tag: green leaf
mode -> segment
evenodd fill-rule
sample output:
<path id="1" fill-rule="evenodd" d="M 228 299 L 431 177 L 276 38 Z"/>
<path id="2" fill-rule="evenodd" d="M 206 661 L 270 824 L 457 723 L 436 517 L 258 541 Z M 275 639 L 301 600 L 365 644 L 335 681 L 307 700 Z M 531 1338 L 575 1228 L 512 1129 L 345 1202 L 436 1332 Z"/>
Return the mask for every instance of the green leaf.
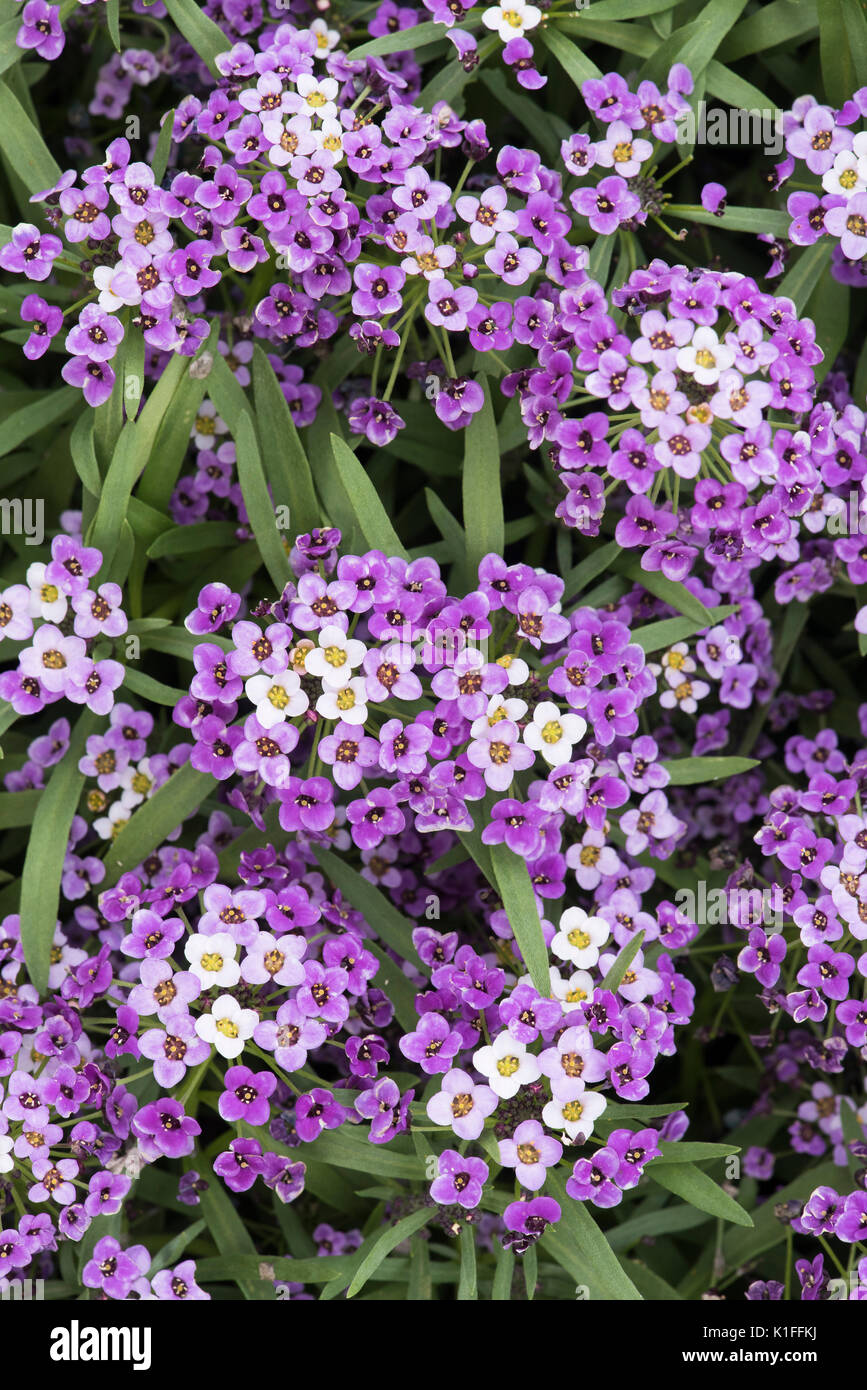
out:
<path id="1" fill-rule="evenodd" d="M 827 1185 L 839 1189 L 843 1169 L 829 1161 L 802 1172 L 797 1179 L 773 1193 L 769 1199 L 756 1209 L 753 1230 L 730 1230 L 724 1238 L 723 1251 L 729 1268 L 739 1268 L 785 1240 L 788 1227 L 777 1219 L 773 1209 L 777 1204 L 795 1200 L 804 1202 L 816 1188 Z M 646 1170 L 652 1172 L 651 1163 Z"/>
<path id="2" fill-rule="evenodd" d="M 148 557 L 154 559 L 175 557 L 210 549 L 231 550 L 236 542 L 237 525 L 232 522 L 211 521 L 179 526 L 161 532 L 147 548 Z"/>
<path id="3" fill-rule="evenodd" d="M 803 249 L 792 267 L 787 273 L 775 286 L 775 293 L 778 298 L 787 297 L 792 298 L 797 313 L 802 314 L 810 297 L 817 286 L 826 276 L 826 272 L 831 256 L 830 239 L 825 239 Z"/>
<path id="4" fill-rule="evenodd" d="M 713 226 L 722 230 L 753 233 L 757 234 L 767 232 L 781 238 L 786 238 L 792 220 L 788 213 L 769 209 L 726 206 L 724 214 L 720 217 L 700 207 L 671 203 L 666 208 L 666 216 L 683 219 L 694 223 Z"/>
<path id="5" fill-rule="evenodd" d="M 580 48 L 554 26 L 550 25 L 538 31 L 543 45 L 557 60 L 578 89 L 588 79 L 598 78 L 602 76 L 601 70 L 583 54 Z"/>
<path id="6" fill-rule="evenodd" d="M 173 108 L 163 116 L 160 133 L 151 163 L 157 184 L 161 183 L 166 171 L 171 150 L 175 112 Z"/>
<path id="7" fill-rule="evenodd" d="M 465 1224 L 461 1231 L 460 1240 L 460 1266 L 459 1279 L 456 1297 L 456 1301 L 478 1301 L 478 1287 L 475 1231 L 473 1226 Z"/>
<path id="8" fill-rule="evenodd" d="M 274 506 L 269 495 L 252 418 L 244 411 L 235 431 L 238 476 L 246 509 L 258 548 L 278 596 L 282 591 L 293 575 L 277 524 Z"/>
<path id="9" fill-rule="evenodd" d="M 817 384 L 821 383 L 833 367 L 838 354 L 845 344 L 849 329 L 850 307 L 850 288 L 827 275 L 815 288 L 804 310 L 805 315 L 815 323 L 817 343 L 824 353 L 824 359 L 814 367 Z"/>
<path id="10" fill-rule="evenodd" d="M 765 4 L 735 25 L 719 49 L 719 57 L 726 63 L 754 54 L 761 53 L 795 39 L 805 38 L 817 30 L 817 8 L 815 0 L 774 0 L 769 4 Z"/>
<path id="11" fill-rule="evenodd" d="M 333 852 L 312 843 L 311 848 L 323 872 L 351 905 L 361 912 L 367 922 L 387 944 L 418 966 L 424 968 L 411 940 L 416 924 L 397 910 L 380 890 Z"/>
<path id="12" fill-rule="evenodd" d="M 738 1226 L 753 1227 L 753 1218 L 706 1173 L 691 1162 L 658 1164 L 653 1160 L 647 1166 L 646 1172 L 660 1186 L 680 1197 L 690 1205 Z"/>
<path id="13" fill-rule="evenodd" d="M 556 1198 L 562 1209 L 561 1221 L 547 1228 L 539 1241 L 542 1247 L 578 1283 L 588 1287 L 591 1300 L 640 1301 L 642 1296 L 622 1267 L 603 1233 L 596 1224 L 585 1203 L 573 1199 L 567 1194 L 565 1178 L 559 1168 L 550 1168 L 547 1175 L 546 1191 Z"/>
<path id="14" fill-rule="evenodd" d="M 22 791 L 0 793 L 0 830 L 31 825 L 37 808 L 43 795 L 43 789 L 27 789 Z"/>
<path id="15" fill-rule="evenodd" d="M 20 912 L 22 944 L 29 976 L 36 989 L 43 994 L 47 988 L 51 949 L 57 924 L 61 880 L 69 834 L 85 778 L 78 765 L 85 752 L 86 741 L 99 727 L 100 717 L 86 709 L 79 717 L 72 731 L 69 746 L 63 759 L 55 765 L 35 812 L 25 858 L 21 886 Z"/>
<path id="16" fill-rule="evenodd" d="M 346 55 L 347 60 L 354 61 L 364 58 L 411 51 L 444 38 L 446 32 L 442 23 L 426 22 L 393 33 L 389 33 L 370 40 L 350 50 Z"/>
<path id="17" fill-rule="evenodd" d="M 115 49 L 119 54 L 121 50 L 119 14 L 119 0 L 108 0 L 106 8 L 106 21 L 108 30 Z"/>
<path id="18" fill-rule="evenodd" d="M 536 989 L 545 998 L 550 997 L 551 989 L 548 953 L 544 938 L 535 894 L 525 861 L 503 844 L 496 844 L 489 847 L 497 887 L 522 957 Z"/>
<path id="19" fill-rule="evenodd" d="M 491 1296 L 492 1301 L 510 1301 L 515 1259 L 513 1251 L 502 1246 L 497 1240 L 494 1244 L 494 1251 L 496 1263 Z"/>
<path id="20" fill-rule="evenodd" d="M 616 992 L 620 985 L 632 961 L 640 949 L 644 941 L 645 931 L 642 929 L 632 938 L 623 947 L 607 972 L 601 984 L 601 989 Z"/>
<path id="21" fill-rule="evenodd" d="M 61 171 L 46 146 L 39 131 L 5 81 L 0 81 L 0 128 L 3 132 L 3 154 L 30 194 L 36 194 L 52 186 L 59 180 Z"/>
<path id="22" fill-rule="evenodd" d="M 19 448 L 22 443 L 49 426 L 56 425 L 74 410 L 81 400 L 81 394 L 75 387 L 63 385 L 48 393 L 33 393 L 33 402 L 16 410 L 4 418 L 0 440 L 0 458 Z M 85 414 L 93 414 L 89 406 Z"/>
<path id="23" fill-rule="evenodd" d="M 721 780 L 744 773 L 759 765 L 758 760 L 739 756 L 704 756 L 665 761 L 662 765 L 669 774 L 671 786 L 680 786 Z"/>
<path id="24" fill-rule="evenodd" d="M 207 1223 L 204 1218 L 195 1222 L 164 1245 L 155 1256 L 151 1264 L 148 1274 L 148 1278 L 152 1279 L 157 1272 L 162 1269 L 172 1267 L 176 1264 L 187 1247 L 206 1227 Z"/>
<path id="25" fill-rule="evenodd" d="M 215 319 L 209 337 L 192 360 L 178 355 L 171 360 L 151 393 L 136 422 L 141 444 L 148 461 L 137 491 L 138 499 L 158 511 L 166 512 L 190 443 L 191 433 L 198 409 L 207 391 L 208 378 L 199 374 L 216 351 L 219 323 Z"/>
<path id="26" fill-rule="evenodd" d="M 320 525 L 320 514 L 309 463 L 299 437 L 286 400 L 274 371 L 261 347 L 254 347 L 252 374 L 255 404 L 255 417 L 265 469 L 270 483 L 275 504 L 289 506 L 293 536 L 308 532 Z"/>
<path id="27" fill-rule="evenodd" d="M 123 685 L 141 698 L 173 709 L 181 699 L 188 695 L 188 691 L 170 687 L 146 674 L 126 665 Z"/>
<path id="28" fill-rule="evenodd" d="M 565 579 L 564 600 L 568 600 L 577 595 L 610 567 L 623 550 L 616 541 L 611 541 L 594 549 L 572 569 Z"/>
<path id="29" fill-rule="evenodd" d="M 120 434 L 101 490 L 97 510 L 86 539 L 87 544 L 101 550 L 103 561 L 100 573 L 104 579 L 109 574 L 120 540 L 121 525 L 126 516 L 132 489 L 147 463 L 147 457 L 142 448 L 136 424 L 128 420 Z"/>
<path id="30" fill-rule="evenodd" d="M 819 26 L 821 67 L 826 99 L 835 106 L 842 106 L 867 80 L 867 20 L 857 0 L 817 0 L 817 15 Z"/>
<path id="31" fill-rule="evenodd" d="M 641 72 L 641 78 L 664 80 L 673 62 L 682 62 L 695 74 L 702 72 L 717 52 L 726 36 L 746 7 L 747 0 L 710 0 L 701 9 L 697 18 L 676 30 L 657 47 L 652 57 Z"/>
<path id="32" fill-rule="evenodd" d="M 630 641 L 638 644 L 646 654 L 668 648 L 704 630 L 704 626 L 697 626 L 694 620 L 687 618 L 662 619 L 631 632 Z M 714 625 L 738 610 L 737 604 L 719 606 L 709 610 Z"/>
<path id="33" fill-rule="evenodd" d="M 254 1242 L 230 1198 L 221 1179 L 212 1171 L 208 1176 L 208 1186 L 201 1196 L 201 1210 L 209 1232 L 221 1255 L 233 1260 L 238 1257 L 251 1256 L 259 1260 Z M 256 1277 L 257 1272 L 238 1269 L 233 1277 L 246 1300 L 271 1301 L 276 1300 L 276 1293 L 270 1280 Z"/>
<path id="34" fill-rule="evenodd" d="M 0 23 L 0 73 L 4 72 L 16 64 L 22 57 L 24 52 L 16 43 L 17 34 L 21 26 L 20 20 L 16 17 Z"/>
<path id="35" fill-rule="evenodd" d="M 230 41 L 219 27 L 208 17 L 194 0 L 165 0 L 166 7 L 172 20 L 183 35 L 206 64 L 214 77 L 220 76 L 215 61 L 216 57 L 225 52 L 231 47 Z"/>
<path id="36" fill-rule="evenodd" d="M 652 1160 L 656 1164 L 678 1162 L 695 1163 L 723 1158 L 740 1153 L 740 1147 L 730 1144 L 719 1144 L 700 1142 L 679 1142 L 660 1141 L 661 1156 Z"/>
<path id="37" fill-rule="evenodd" d="M 353 1276 L 346 1293 L 347 1299 L 355 1296 L 395 1247 L 421 1230 L 431 1218 L 433 1212 L 429 1209 L 422 1209 L 414 1212 L 381 1232 L 365 1255 Z"/>
<path id="38" fill-rule="evenodd" d="M 505 545 L 499 447 L 488 379 L 483 375 L 481 382 L 484 390 L 484 406 L 473 417 L 466 430 L 462 488 L 467 574 L 471 583 L 476 583 L 479 564 L 490 553 L 502 555 Z"/>
<path id="39" fill-rule="evenodd" d="M 122 874 L 135 868 L 159 845 L 165 840 L 170 831 L 182 824 L 215 789 L 214 779 L 209 774 L 196 771 L 189 763 L 185 763 L 146 801 L 136 809 L 109 848 L 105 857 L 106 875 L 102 885 L 103 889 L 113 886 Z"/>
<path id="40" fill-rule="evenodd" d="M 713 623 L 712 613 L 682 584 L 668 579 L 660 573 L 644 571 L 637 559 L 624 558 L 623 562 L 616 565 L 616 570 L 627 578 L 642 586 L 651 594 L 685 616 L 691 618 L 705 627 L 711 627 Z"/>
<path id="41" fill-rule="evenodd" d="M 396 534 L 386 511 L 366 471 L 352 450 L 337 434 L 331 434 L 330 440 L 335 468 L 364 540 L 372 548 L 380 549 L 389 557 L 395 556 L 407 559 L 407 553 Z"/>

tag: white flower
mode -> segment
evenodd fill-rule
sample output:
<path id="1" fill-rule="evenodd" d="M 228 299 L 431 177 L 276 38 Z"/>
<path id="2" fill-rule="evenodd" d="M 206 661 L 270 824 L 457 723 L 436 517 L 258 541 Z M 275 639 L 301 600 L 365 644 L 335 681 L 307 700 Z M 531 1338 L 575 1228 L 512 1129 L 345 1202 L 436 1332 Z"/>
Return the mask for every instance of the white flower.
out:
<path id="1" fill-rule="evenodd" d="M 542 1123 L 553 1129 L 564 1130 L 573 1142 L 580 1135 L 586 1141 L 592 1134 L 595 1122 L 607 1107 L 606 1098 L 599 1093 L 584 1090 L 581 1080 L 565 1078 L 552 1083 L 553 1099 L 546 1104 L 542 1112 Z"/>
<path id="2" fill-rule="evenodd" d="M 328 118 L 322 122 L 318 130 L 314 132 L 314 136 L 317 148 L 327 150 L 338 156 L 342 154 L 343 149 L 342 140 L 345 132 L 341 124 L 333 118 Z"/>
<path id="3" fill-rule="evenodd" d="M 316 37 L 317 50 L 314 56 L 324 60 L 339 42 L 339 34 L 337 30 L 328 28 L 326 21 L 322 18 L 318 18 L 310 24 L 308 32 Z"/>
<path id="4" fill-rule="evenodd" d="M 525 0 L 501 0 L 498 5 L 485 10 L 482 17 L 485 26 L 497 32 L 501 40 L 506 43 L 515 38 L 522 37 L 526 31 L 535 27 L 541 19 L 541 10 L 534 5 L 525 3 Z"/>
<path id="5" fill-rule="evenodd" d="M 573 713 L 562 714 L 555 703 L 548 701 L 539 704 L 534 711 L 533 720 L 525 729 L 523 735 L 525 743 L 531 748 L 540 752 L 549 765 L 556 767 L 570 761 L 573 747 L 585 734 L 587 727 L 586 720 Z"/>
<path id="6" fill-rule="evenodd" d="M 504 654 L 496 659 L 496 663 L 504 668 L 507 672 L 510 685 L 519 687 L 525 684 L 529 678 L 529 666 L 522 658 L 508 654 Z"/>
<path id="7" fill-rule="evenodd" d="M 120 784 L 122 789 L 121 804 L 129 811 L 152 795 L 155 784 L 150 759 L 146 756 L 136 765 L 130 764 L 121 775 Z"/>
<path id="8" fill-rule="evenodd" d="M 699 680 L 691 680 L 684 677 L 677 685 L 664 691 L 660 697 L 660 705 L 664 708 L 674 708 L 679 707 L 684 713 L 691 714 L 697 710 L 697 700 L 708 694 L 710 687 L 706 682 Z"/>
<path id="9" fill-rule="evenodd" d="M 867 161 L 863 158 L 863 148 L 860 156 L 854 150 L 840 150 L 836 155 L 833 166 L 822 175 L 822 187 L 828 193 L 848 199 L 867 189 Z"/>
<path id="10" fill-rule="evenodd" d="M 515 1096 L 521 1086 L 537 1080 L 541 1074 L 537 1058 L 527 1053 L 525 1044 L 517 1040 L 505 1030 L 494 1039 L 493 1044 L 483 1047 L 473 1055 L 473 1066 L 486 1077 L 491 1088 L 500 1098 L 509 1099 Z"/>
<path id="11" fill-rule="evenodd" d="M 262 673 L 254 675 L 246 681 L 245 690 L 247 697 L 256 707 L 256 717 L 263 728 L 269 729 L 286 719 L 302 713 L 308 708 L 308 697 L 301 688 L 299 675 L 292 668 L 272 676 Z"/>
<path id="12" fill-rule="evenodd" d="M 594 994 L 594 982 L 587 971 L 577 970 L 567 979 L 562 978 L 557 967 L 550 967 L 551 993 L 561 1004 L 564 1013 L 576 1012 L 584 1002 L 592 1002 Z"/>
<path id="13" fill-rule="evenodd" d="M 115 312 L 125 305 L 134 305 L 139 303 L 141 298 L 141 290 L 124 289 L 119 277 L 123 276 L 123 281 L 129 282 L 129 271 L 119 262 L 114 267 L 98 266 L 93 270 L 93 280 L 100 292 L 98 300 L 99 307 L 106 312 Z"/>
<path id="14" fill-rule="evenodd" d="M 128 821 L 130 813 L 129 808 L 123 805 L 122 800 L 116 800 L 109 808 L 106 816 L 98 818 L 93 824 L 93 828 L 100 837 L 105 840 L 110 840 L 120 833 Z"/>
<path id="15" fill-rule="evenodd" d="M 209 1014 L 200 1015 L 196 1021 L 195 1028 L 198 1035 L 205 1041 L 213 1045 L 220 1055 L 228 1059 L 237 1058 L 243 1050 L 245 1041 L 250 1039 L 260 1019 L 255 1010 L 242 1008 L 236 999 L 228 995 L 222 995 L 215 1001 Z"/>
<path id="16" fill-rule="evenodd" d="M 517 698 L 505 698 L 500 694 L 495 694 L 490 697 L 488 702 L 487 711 L 472 722 L 471 733 L 474 738 L 482 737 L 488 730 L 504 719 L 518 724 L 525 716 L 528 707 L 525 701 Z"/>
<path id="17" fill-rule="evenodd" d="M 236 944 L 230 933 L 222 932 L 211 935 L 197 934 L 187 938 L 184 948 L 185 955 L 190 964 L 190 970 L 199 981 L 204 990 L 213 987 L 232 988 L 240 979 L 240 968 L 235 958 Z"/>
<path id="18" fill-rule="evenodd" d="M 322 119 L 337 117 L 336 99 L 338 92 L 338 82 L 332 78 L 316 78 L 309 74 L 301 74 L 296 81 L 297 96 L 293 101 L 293 109 L 312 116 L 318 116 Z"/>
<path id="19" fill-rule="evenodd" d="M 675 644 L 664 653 L 661 658 L 661 664 L 665 672 L 665 679 L 669 685 L 676 686 L 687 676 L 693 673 L 696 668 L 696 662 L 688 655 L 688 647 L 686 643 L 681 642 Z"/>
<path id="20" fill-rule="evenodd" d="M 67 613 L 67 599 L 58 587 L 44 581 L 46 564 L 37 562 L 30 565 L 26 572 L 26 581 L 31 593 L 29 612 L 31 618 L 39 617 L 50 623 L 59 624 Z"/>
<path id="21" fill-rule="evenodd" d="M 551 951 L 561 960 L 568 961 L 582 971 L 590 970 L 598 961 L 600 947 L 604 945 L 609 936 L 609 924 L 599 917 L 590 917 L 581 907 L 571 907 L 562 914 L 559 925 L 559 930 L 551 942 Z"/>
<path id="22" fill-rule="evenodd" d="M 0 1173 L 10 1172 L 14 1166 L 14 1160 L 11 1156 L 11 1152 L 14 1140 L 9 1135 L 0 1135 Z"/>
<path id="23" fill-rule="evenodd" d="M 262 125 L 263 133 L 270 146 L 268 156 L 271 163 L 281 167 L 287 165 L 297 155 L 309 155 L 318 147 L 313 135 L 310 118 L 298 113 L 285 123 L 278 117 L 263 120 Z"/>
<path id="24" fill-rule="evenodd" d="M 366 647 L 363 642 L 349 638 L 343 630 L 334 624 L 328 624 L 318 632 L 318 647 L 311 649 L 306 656 L 305 665 L 307 672 L 320 678 L 325 688 L 334 690 L 343 687 L 350 680 L 353 669 L 361 664 L 366 653 Z"/>
<path id="25" fill-rule="evenodd" d="M 366 690 L 366 680 L 361 677 L 355 677 L 338 688 L 326 687 L 316 703 L 316 710 L 324 718 L 332 720 L 342 720 L 352 725 L 363 725 L 367 717 Z"/>
<path id="26" fill-rule="evenodd" d="M 213 450 L 216 444 L 216 437 L 227 432 L 228 426 L 217 414 L 215 406 L 209 399 L 205 399 L 199 407 L 191 432 L 191 436 L 199 450 Z"/>
<path id="27" fill-rule="evenodd" d="M 726 344 L 720 342 L 717 334 L 712 328 L 701 326 L 696 329 L 692 341 L 679 349 L 676 360 L 677 366 L 680 370 L 694 377 L 697 383 L 704 385 L 711 385 L 717 382 L 722 371 L 732 367 L 735 355 L 733 349 Z"/>

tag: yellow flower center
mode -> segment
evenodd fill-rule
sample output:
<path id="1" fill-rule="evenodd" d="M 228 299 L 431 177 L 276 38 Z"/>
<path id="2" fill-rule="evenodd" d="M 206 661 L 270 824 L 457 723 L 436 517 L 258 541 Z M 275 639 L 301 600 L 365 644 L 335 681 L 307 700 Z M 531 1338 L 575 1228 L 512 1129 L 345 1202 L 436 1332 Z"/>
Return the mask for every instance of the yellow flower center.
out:
<path id="1" fill-rule="evenodd" d="M 202 955 L 200 961 L 202 969 L 208 972 L 217 973 L 223 968 L 224 961 L 222 955 L 216 952 L 210 952 Z"/>
<path id="2" fill-rule="evenodd" d="M 221 1018 L 216 1023 L 216 1030 L 228 1039 L 237 1039 L 239 1032 L 238 1026 L 229 1018 Z"/>
<path id="3" fill-rule="evenodd" d="M 591 943 L 591 937 L 587 932 L 580 929 L 574 929 L 568 933 L 567 939 L 569 944 L 582 950 L 587 948 Z"/>
<path id="4" fill-rule="evenodd" d="M 519 1070 L 520 1062 L 516 1056 L 512 1055 L 507 1055 L 497 1061 L 497 1070 L 502 1077 L 511 1077 Z"/>
<path id="5" fill-rule="evenodd" d="M 555 744 L 560 741 L 563 735 L 563 731 L 561 723 L 556 720 L 549 720 L 543 727 L 541 733 L 542 740 L 547 744 Z"/>

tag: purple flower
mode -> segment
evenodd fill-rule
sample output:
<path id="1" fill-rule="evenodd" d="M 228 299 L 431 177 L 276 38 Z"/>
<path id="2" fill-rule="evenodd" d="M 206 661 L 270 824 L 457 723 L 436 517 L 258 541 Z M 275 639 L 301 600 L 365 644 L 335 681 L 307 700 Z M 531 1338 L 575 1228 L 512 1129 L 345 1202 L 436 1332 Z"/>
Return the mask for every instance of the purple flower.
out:
<path id="1" fill-rule="evenodd" d="M 454 1150 L 445 1150 L 438 1158 L 438 1175 L 431 1184 L 430 1194 L 434 1201 L 443 1205 L 457 1204 L 469 1210 L 478 1206 L 489 1171 L 488 1165 L 481 1159 L 473 1157 L 464 1157 Z"/>
<path id="2" fill-rule="evenodd" d="M 221 1117 L 228 1121 L 242 1121 L 257 1128 L 267 1123 L 270 1113 L 269 1099 L 277 1086 L 277 1078 L 273 1073 L 265 1071 L 253 1073 L 251 1069 L 243 1065 L 229 1067 L 224 1078 L 226 1088 L 220 1096 L 218 1106 Z"/>
<path id="3" fill-rule="evenodd" d="M 546 1134 L 540 1123 L 535 1120 L 525 1120 L 517 1126 L 511 1139 L 499 1140 L 500 1161 L 503 1166 L 515 1168 L 516 1179 L 523 1187 L 536 1192 L 545 1182 L 547 1168 L 555 1165 L 563 1154 L 563 1146 L 559 1141 Z"/>

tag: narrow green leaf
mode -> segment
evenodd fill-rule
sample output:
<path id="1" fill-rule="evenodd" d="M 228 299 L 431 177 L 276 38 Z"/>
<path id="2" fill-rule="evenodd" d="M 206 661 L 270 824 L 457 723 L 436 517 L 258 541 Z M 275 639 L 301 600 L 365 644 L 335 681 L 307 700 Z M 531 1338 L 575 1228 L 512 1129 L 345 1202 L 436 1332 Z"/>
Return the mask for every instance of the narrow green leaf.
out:
<path id="1" fill-rule="evenodd" d="M 665 761 L 662 765 L 669 774 L 671 786 L 679 786 L 721 780 L 744 773 L 759 765 L 758 760 L 739 756 L 704 756 Z"/>
<path id="2" fill-rule="evenodd" d="M 173 709 L 181 699 L 188 695 L 188 691 L 170 687 L 127 664 L 125 671 L 123 685 L 141 698 Z"/>
<path id="3" fill-rule="evenodd" d="M 180 31 L 202 59 L 214 77 L 220 76 L 214 60 L 231 47 L 230 41 L 219 27 L 208 17 L 194 0 L 164 0 L 170 16 Z"/>
<path id="4" fill-rule="evenodd" d="M 645 931 L 642 929 L 632 938 L 623 947 L 607 972 L 602 982 L 601 989 L 613 992 L 617 991 L 632 961 L 640 949 L 644 941 Z"/>
<path id="5" fill-rule="evenodd" d="M 147 1275 L 152 1279 L 157 1272 L 162 1269 L 172 1267 L 179 1262 L 181 1256 L 188 1246 L 206 1228 L 207 1222 L 202 1218 L 191 1225 L 165 1244 L 154 1257 Z"/>
<path id="6" fill-rule="evenodd" d="M 43 795 L 43 789 L 27 789 L 15 792 L 0 792 L 0 830 L 31 825 L 37 808 Z"/>
<path id="7" fill-rule="evenodd" d="M 356 61 L 363 58 L 384 56 L 388 54 L 412 51 L 425 45 L 444 39 L 446 31 L 441 23 L 426 22 L 392 33 L 388 33 L 365 42 L 349 51 L 346 55 L 347 60 Z"/>
<path id="8" fill-rule="evenodd" d="M 551 989 L 548 954 L 541 925 L 535 892 L 527 868 L 526 861 L 516 855 L 504 844 L 490 846 L 493 869 L 505 910 L 526 967 L 537 991 L 545 998 L 550 997 Z"/>
<path id="9" fill-rule="evenodd" d="M 691 618 L 705 627 L 713 626 L 713 619 L 710 611 L 682 584 L 668 579 L 660 573 L 646 571 L 642 569 L 638 560 L 624 557 L 623 561 L 615 565 L 615 569 L 633 582 L 639 584 L 654 596 L 685 616 Z"/>
<path id="10" fill-rule="evenodd" d="M 21 180 L 30 194 L 35 194 L 53 186 L 59 180 L 61 171 L 46 146 L 39 131 L 5 81 L 0 81 L 0 128 L 3 132 L 3 152 L 11 167 Z"/>
<path id="11" fill-rule="evenodd" d="M 126 515 L 132 489 L 148 461 L 142 450 L 136 425 L 129 420 L 122 429 L 101 489 L 97 511 L 87 536 L 87 544 L 98 548 L 103 554 L 102 574 L 107 576 L 120 540 L 120 527 Z"/>
<path id="12" fill-rule="evenodd" d="M 825 238 L 803 249 L 792 267 L 775 286 L 775 293 L 778 298 L 788 297 L 793 300 L 797 314 L 803 313 L 807 303 L 816 287 L 824 279 L 831 256 L 830 238 Z"/>
<path id="13" fill-rule="evenodd" d="M 172 108 L 163 117 L 159 136 L 151 163 L 157 183 L 161 183 L 166 171 L 171 150 L 175 112 Z"/>
<path id="14" fill-rule="evenodd" d="M 603 1233 L 596 1224 L 585 1203 L 575 1200 L 567 1194 L 565 1178 L 558 1167 L 548 1170 L 545 1190 L 558 1201 L 562 1210 L 561 1221 L 547 1228 L 540 1240 L 540 1245 L 576 1282 L 589 1288 L 590 1300 L 641 1301 L 641 1295 L 624 1270 Z"/>
<path id="15" fill-rule="evenodd" d="M 706 1173 L 692 1163 L 657 1164 L 652 1160 L 647 1167 L 647 1173 L 658 1185 L 680 1197 L 690 1205 L 738 1226 L 753 1227 L 753 1218 Z"/>
<path id="16" fill-rule="evenodd" d="M 10 454 L 24 442 L 49 426 L 56 425 L 73 411 L 81 400 L 81 394 L 76 388 L 64 385 L 48 393 L 35 393 L 32 402 L 14 411 L 5 418 L 0 436 L 0 457 Z M 86 413 L 93 414 L 88 406 Z"/>
<path id="17" fill-rule="evenodd" d="M 335 468 L 363 537 L 370 547 L 380 549 L 388 556 L 396 556 L 407 559 L 407 553 L 396 534 L 386 511 L 366 471 L 352 450 L 337 434 L 331 434 L 330 441 Z"/>
<path id="18" fill-rule="evenodd" d="M 583 54 L 579 47 L 557 28 L 550 25 L 538 31 L 543 44 L 557 60 L 579 90 L 584 81 L 602 76 L 601 70 Z"/>
<path id="19" fill-rule="evenodd" d="M 108 0 L 106 7 L 106 20 L 108 31 L 115 49 L 119 53 L 121 49 L 119 15 L 119 0 Z"/>
<path id="20" fill-rule="evenodd" d="M 265 469 L 270 482 L 275 504 L 289 506 L 293 536 L 311 531 L 320 524 L 320 514 L 309 463 L 276 375 L 261 346 L 255 345 L 252 371 L 255 405 L 255 417 Z"/>
<path id="21" fill-rule="evenodd" d="M 235 434 L 238 476 L 246 509 L 258 548 L 278 595 L 282 593 L 285 586 L 293 576 L 277 523 L 274 506 L 269 495 L 252 419 L 245 411 L 237 426 Z"/>
<path id="22" fill-rule="evenodd" d="M 87 738 L 96 732 L 101 718 L 85 708 L 74 726 L 66 754 L 53 770 L 35 812 L 25 858 L 21 886 L 20 912 L 22 944 L 30 980 L 41 994 L 47 989 L 51 950 L 57 923 L 61 880 L 69 833 L 84 783 L 84 774 L 79 771 L 78 762 L 84 755 Z"/>
<path id="23" fill-rule="evenodd" d="M 355 1296 L 395 1247 L 415 1234 L 425 1226 L 433 1214 L 430 1209 L 422 1209 L 414 1212 L 383 1231 L 374 1242 L 356 1271 L 346 1291 L 347 1299 Z"/>
<path id="24" fill-rule="evenodd" d="M 642 647 L 643 651 L 648 654 L 665 649 L 704 630 L 703 626 L 697 626 L 694 620 L 687 618 L 663 619 L 632 631 L 630 640 Z M 738 605 L 720 605 L 709 610 L 714 624 L 721 622 L 728 616 L 737 611 Z"/>
<path id="25" fill-rule="evenodd" d="M 412 934 L 416 924 L 399 912 L 379 889 L 364 878 L 344 860 L 331 851 L 314 844 L 311 848 L 324 873 L 352 906 L 362 913 L 366 921 L 387 944 L 418 966 L 424 968 L 412 943 Z"/>
<path id="26" fill-rule="evenodd" d="M 505 546 L 499 447 L 488 379 L 484 375 L 481 381 L 484 391 L 484 406 L 473 417 L 465 433 L 465 446 L 462 488 L 467 574 L 471 583 L 475 584 L 480 562 L 490 553 L 502 554 Z"/>
<path id="27" fill-rule="evenodd" d="M 460 1240 L 460 1266 L 459 1279 L 456 1297 L 456 1301 L 478 1301 L 476 1242 L 474 1226 L 464 1225 L 461 1231 Z"/>
<path id="28" fill-rule="evenodd" d="M 134 811 L 111 845 L 105 857 L 106 876 L 101 887 L 110 888 L 123 873 L 134 869 L 167 837 L 168 833 L 183 823 L 215 789 L 214 779 L 208 774 L 196 771 L 189 763 L 185 763 L 152 796 Z"/>
<path id="29" fill-rule="evenodd" d="M 259 1261 L 253 1240 L 231 1200 L 220 1178 L 213 1172 L 208 1174 L 208 1188 L 201 1196 L 201 1210 L 209 1232 L 220 1254 L 233 1262 L 239 1257 L 253 1257 Z M 233 1277 L 246 1300 L 271 1301 L 276 1300 L 276 1293 L 270 1279 L 257 1278 L 258 1270 L 242 1269 L 239 1262 Z"/>

